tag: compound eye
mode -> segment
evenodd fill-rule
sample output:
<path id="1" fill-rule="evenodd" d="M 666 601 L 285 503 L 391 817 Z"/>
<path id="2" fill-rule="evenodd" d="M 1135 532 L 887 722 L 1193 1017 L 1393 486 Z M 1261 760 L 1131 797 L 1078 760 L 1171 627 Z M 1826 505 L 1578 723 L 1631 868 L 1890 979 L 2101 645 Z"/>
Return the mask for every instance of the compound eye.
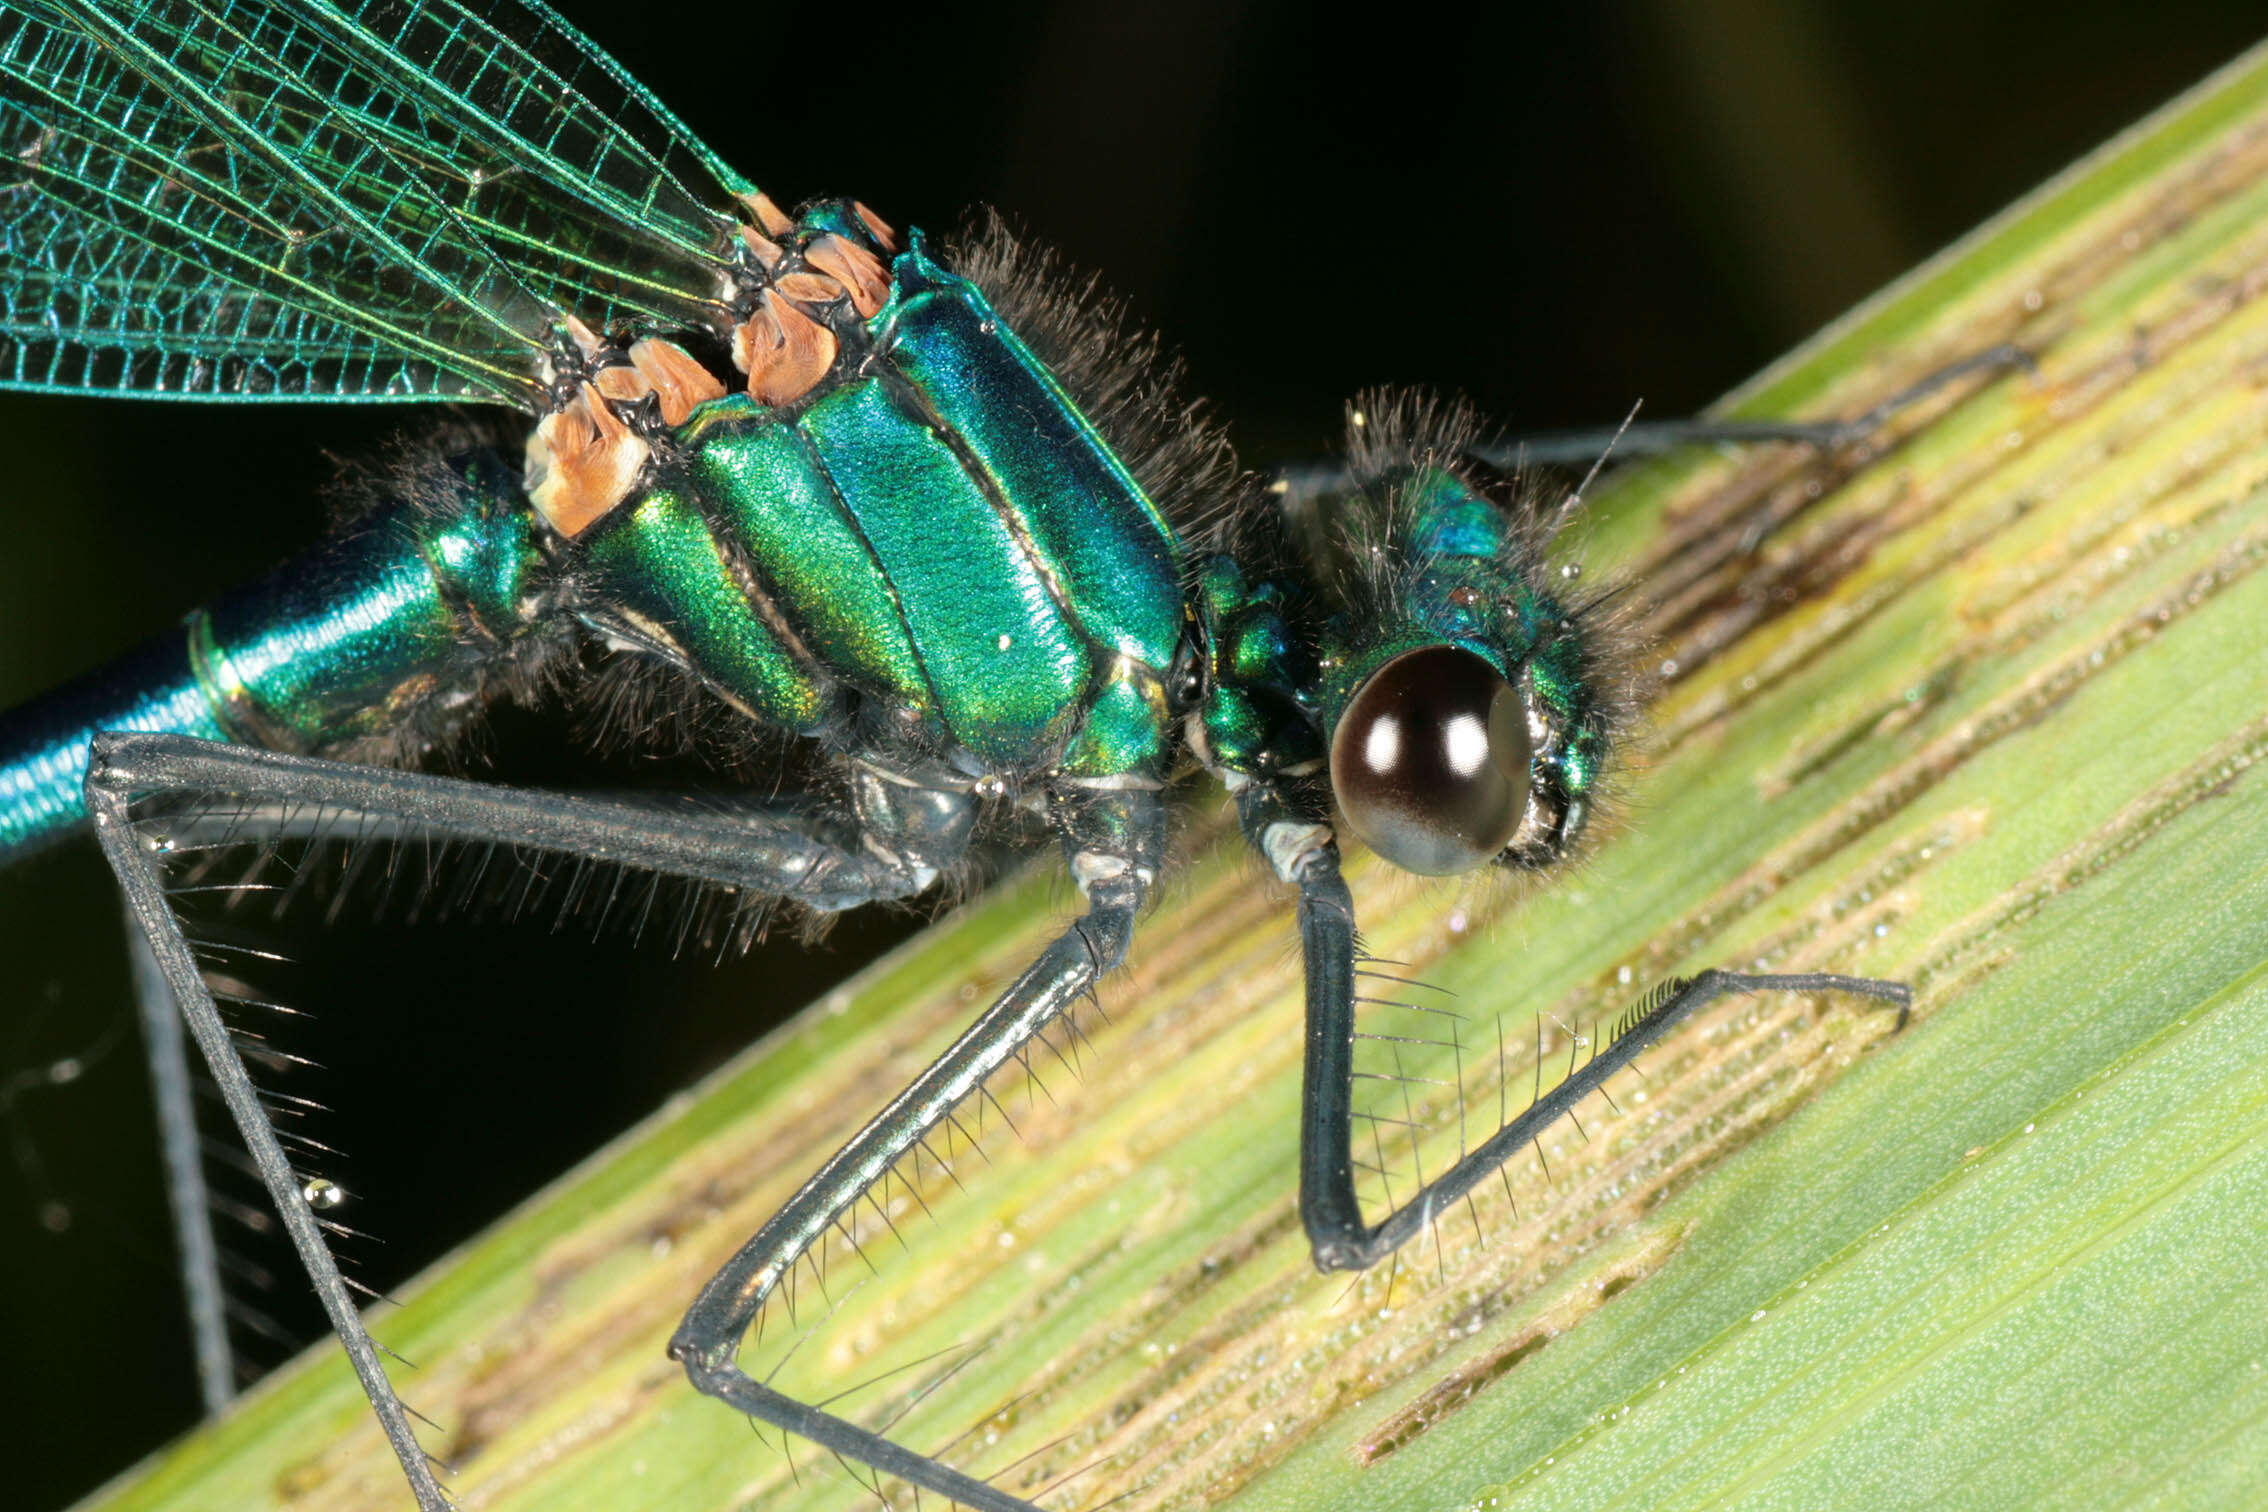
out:
<path id="1" fill-rule="evenodd" d="M 1366 845 L 1397 866 L 1417 874 L 1446 876 L 1487 863 L 1509 843 L 1524 814 L 1530 786 L 1530 744 L 1525 711 L 1518 693 L 1481 657 L 1452 647 L 1432 647 L 1405 653 L 1384 665 L 1358 690 L 1332 736 L 1331 774 L 1336 800 L 1349 827 Z"/>

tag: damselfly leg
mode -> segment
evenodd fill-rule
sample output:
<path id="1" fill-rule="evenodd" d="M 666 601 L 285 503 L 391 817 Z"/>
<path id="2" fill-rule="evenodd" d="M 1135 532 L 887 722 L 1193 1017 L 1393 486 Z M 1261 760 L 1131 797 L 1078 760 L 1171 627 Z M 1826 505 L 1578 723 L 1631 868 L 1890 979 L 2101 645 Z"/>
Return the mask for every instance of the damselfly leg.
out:
<path id="1" fill-rule="evenodd" d="M 750 808 L 679 809 L 671 804 L 567 797 L 143 735 L 100 743 L 87 791 L 112 866 L 255 1157 L 255 1162 L 423 1505 L 442 1506 L 442 1493 L 322 1239 L 323 1224 L 258 1100 L 185 939 L 167 911 L 162 856 L 142 844 L 126 807 L 133 798 L 186 797 L 193 825 L 229 824 L 228 803 L 255 807 L 262 823 L 320 831 L 325 814 L 354 814 L 356 837 L 496 845 L 685 879 L 829 912 L 923 893 L 963 856 L 974 828 L 977 784 L 964 774 L 848 762 L 838 795 Z M 985 1093 L 985 1082 L 1060 1023 L 1125 956 L 1138 911 L 1162 865 L 1165 812 L 1157 791 L 1060 783 L 1044 798 L 1044 818 L 1061 840 L 1088 909 L 937 1059 L 764 1223 L 702 1291 L 670 1343 L 698 1390 L 818 1446 L 966 1506 L 1024 1512 L 1033 1504 L 780 1388 L 736 1362 L 745 1337 L 777 1293 L 834 1233 L 855 1251 L 854 1222 L 905 1160 L 919 1161 L 925 1140 Z M 1331 796 L 1312 771 L 1273 777 L 1231 774 L 1245 836 L 1298 897 L 1308 1001 L 1299 1206 L 1318 1269 L 1363 1269 L 1390 1256 L 1692 1011 L 1730 992 L 1846 992 L 1904 1005 L 1903 986 L 1829 973 L 1750 975 L 1710 971 L 1646 997 L 1594 1043 L 1591 1058 L 1439 1173 L 1371 1222 L 1356 1193 L 1351 1126 L 1366 1116 L 1354 1102 L 1358 953 L 1351 899 L 1340 876 Z M 1963 375 L 2021 364 L 1998 350 L 1939 371 L 1860 420 L 1782 437 L 1822 444 L 1883 420 Z"/>
<path id="2" fill-rule="evenodd" d="M 922 785 L 917 777 L 862 767 L 846 800 L 717 810 L 512 790 L 457 779 L 336 763 L 168 736 L 98 737 L 86 789 L 97 833 L 163 983 L 145 1002 L 176 1002 L 419 1502 L 429 1512 L 450 1504 L 358 1313 L 356 1297 L 331 1255 L 306 1175 L 294 1169 L 168 898 L 164 866 L 169 855 L 218 834 L 320 833 L 347 814 L 356 840 L 418 839 L 531 851 L 702 882 L 826 912 L 919 893 L 959 858 L 967 843 L 973 799 L 967 791 Z M 811 1408 L 783 1402 L 755 1415 L 977 1507 L 1004 1505 L 983 1484 Z M 156 842 L 130 811 L 134 801 L 155 798 L 189 804 L 182 821 Z M 168 1162 L 195 1161 L 176 1148 Z M 200 1209 L 189 1239 L 206 1225 Z M 1120 951 L 1131 907 L 1118 927 Z M 269 822 L 260 833 L 247 810 Z"/>
<path id="3" fill-rule="evenodd" d="M 128 800 L 179 794 L 197 805 L 172 830 L 176 850 L 256 809 L 272 826 L 318 834 L 329 816 L 352 814 L 354 834 L 505 845 L 670 872 L 835 907 L 917 891 L 954 859 L 967 834 L 969 794 L 876 778 L 861 811 L 680 812 L 670 806 L 512 791 L 454 779 L 334 764 L 161 736 L 126 736 L 102 741 L 88 786 L 104 844 L 199 1044 L 424 1506 L 447 1505 L 325 1243 L 322 1219 L 260 1103 L 165 896 L 160 852 L 128 818 Z M 743 1413 L 955 1502 L 993 1512 L 1030 1512 L 1034 1504 L 746 1373 L 734 1361 L 748 1327 L 811 1249 L 872 1196 L 881 1176 L 931 1135 L 1122 960 L 1163 849 L 1163 806 L 1155 793 L 1099 794 L 1061 803 L 1054 817 L 1089 907 L 962 1036 L 767 1222 L 700 1294 L 671 1344 L 696 1386 Z M 1300 1206 L 1319 1268 L 1362 1268 L 1387 1257 L 1686 1013 L 1728 990 L 1849 991 L 1903 1003 L 1903 987 L 1822 973 L 1748 978 L 1708 972 L 1647 1011 L 1543 1099 L 1378 1223 L 1364 1220 L 1355 1197 L 1349 1149 L 1356 968 L 1354 920 L 1320 793 L 1293 783 L 1252 783 L 1237 795 L 1245 834 L 1274 870 L 1297 886 L 1309 1001 Z"/>
<path id="4" fill-rule="evenodd" d="M 1745 974 L 1713 970 L 1661 985 L 1591 1043 L 1591 1055 L 1547 1092 L 1374 1223 L 1364 1217 L 1356 1189 L 1352 1134 L 1359 1115 L 1354 1102 L 1357 989 L 1357 938 L 1352 899 L 1341 874 L 1337 843 L 1312 807 L 1271 784 L 1255 784 L 1239 795 L 1239 818 L 1249 841 L 1298 892 L 1298 922 L 1305 974 L 1306 1020 L 1300 1143 L 1300 1214 L 1318 1270 L 1367 1270 L 1424 1232 L 1464 1197 L 1692 1012 L 1730 993 L 1844 993 L 1874 998 L 1899 1008 L 1901 1026 L 1912 996 L 1905 984 L 1831 973 Z"/>
<path id="5" fill-rule="evenodd" d="M 822 1167 L 705 1286 L 669 1346 L 698 1389 L 751 1415 L 983 1512 L 1034 1512 L 1033 1505 L 790 1398 L 739 1370 L 733 1356 L 767 1300 L 819 1241 L 849 1218 L 888 1172 L 963 1108 L 983 1098 L 987 1081 L 1070 1013 L 1124 959 L 1138 913 L 1156 878 L 1164 849 L 1165 809 L 1157 793 L 1136 791 L 1057 798 L 1053 819 L 1088 907 L 956 1041 Z"/>
<path id="6" fill-rule="evenodd" d="M 2033 356 L 2021 347 L 2000 343 L 1935 368 L 1858 415 L 1818 420 L 1710 418 L 1655 420 L 1637 419 L 1615 428 L 1564 431 L 1492 441 L 1470 448 L 1472 458 L 1510 472 L 1529 466 L 1593 468 L 1611 457 L 1624 460 L 1656 456 L 1690 447 L 1784 444 L 1830 453 L 1877 438 L 1892 421 L 1968 378 L 2037 370 Z M 1286 509 L 1299 509 L 1346 489 L 1349 474 L 1343 459 L 1292 463 L 1275 469 L 1269 486 Z"/>
<path id="7" fill-rule="evenodd" d="M 226 1300 L 213 1221 L 213 1207 L 201 1157 L 182 1012 L 170 988 L 149 934 L 130 907 L 125 916 L 132 984 L 155 1104 L 169 1210 L 180 1253 L 181 1282 L 187 1307 L 201 1403 L 208 1416 L 219 1413 L 237 1394 L 237 1365 L 226 1322 Z"/>

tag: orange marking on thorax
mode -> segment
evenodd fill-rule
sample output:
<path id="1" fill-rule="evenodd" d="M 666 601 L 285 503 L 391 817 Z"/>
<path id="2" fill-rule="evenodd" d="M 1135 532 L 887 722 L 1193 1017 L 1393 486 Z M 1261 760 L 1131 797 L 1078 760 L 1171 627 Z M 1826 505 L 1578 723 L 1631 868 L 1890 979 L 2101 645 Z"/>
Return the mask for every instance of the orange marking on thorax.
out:
<path id="1" fill-rule="evenodd" d="M 697 405 L 725 396 L 724 384 L 677 344 L 652 337 L 634 343 L 628 352 L 634 368 L 658 395 L 663 421 L 673 427 L 682 425 Z"/>
<path id="2" fill-rule="evenodd" d="M 762 266 L 768 271 L 775 269 L 782 258 L 783 251 L 779 244 L 767 238 L 754 227 L 742 224 L 739 228 L 740 236 L 753 252 Z"/>
<path id="3" fill-rule="evenodd" d="M 767 195 L 758 190 L 738 197 L 742 205 L 750 211 L 759 226 L 772 238 L 783 238 L 793 229 L 794 221 Z"/>
<path id="4" fill-rule="evenodd" d="M 882 263 L 863 247 L 831 233 L 814 239 L 804 250 L 807 263 L 840 284 L 849 293 L 853 306 L 862 318 L 871 318 L 881 307 L 889 294 L 889 280 Z"/>
<path id="5" fill-rule="evenodd" d="M 560 533 L 572 540 L 626 499 L 651 453 L 647 443 L 616 416 L 596 383 L 584 383 L 574 401 L 541 420 L 526 445 L 524 481 L 534 507 Z M 602 371 L 628 374 L 631 384 L 639 381 L 632 369 L 613 368 Z"/>
<path id="6" fill-rule="evenodd" d="M 852 208 L 869 233 L 884 250 L 894 256 L 899 249 L 895 233 L 892 227 L 862 202 L 853 200 Z"/>
<path id="7" fill-rule="evenodd" d="M 739 196 L 740 204 L 757 224 L 740 226 L 738 234 L 773 280 L 754 312 L 731 332 L 731 356 L 737 368 L 747 375 L 747 393 L 765 405 L 781 405 L 802 398 L 823 380 L 838 358 L 839 339 L 816 313 L 845 299 L 861 319 L 871 319 L 889 299 L 890 279 L 883 261 L 857 239 L 823 231 L 798 245 L 798 256 L 791 260 L 787 248 L 797 224 L 759 191 Z M 886 249 L 895 250 L 895 232 L 865 207 L 854 202 L 853 210 L 866 230 Z"/>
<path id="8" fill-rule="evenodd" d="M 826 374 L 836 358 L 838 343 L 832 331 L 805 313 L 778 288 L 766 290 L 758 311 L 734 330 L 733 351 L 734 363 L 748 374 L 748 393 L 760 403 L 774 405 L 789 403 L 809 392 Z"/>

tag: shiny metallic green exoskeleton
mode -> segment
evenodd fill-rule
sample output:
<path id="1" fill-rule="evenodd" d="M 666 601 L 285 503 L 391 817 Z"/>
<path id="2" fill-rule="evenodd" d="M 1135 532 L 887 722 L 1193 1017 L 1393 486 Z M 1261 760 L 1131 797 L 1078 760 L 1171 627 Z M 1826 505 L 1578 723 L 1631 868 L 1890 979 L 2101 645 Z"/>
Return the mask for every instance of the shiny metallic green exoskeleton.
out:
<path id="1" fill-rule="evenodd" d="M 109 667 L 0 718 L 0 862 L 90 821 L 169 996 L 189 1028 L 422 1509 L 452 1506 L 378 1357 L 172 905 L 161 826 L 235 814 L 290 823 L 357 814 L 388 834 L 540 853 L 719 888 L 759 922 L 781 903 L 821 913 L 922 896 L 968 859 L 979 822 L 1012 803 L 1058 841 L 1086 909 L 748 1239 L 693 1300 L 669 1347 L 696 1391 L 963 1506 L 1037 1512 L 1029 1502 L 739 1370 L 739 1343 L 797 1265 L 823 1264 L 828 1235 L 1122 962 L 1166 860 L 1167 785 L 1200 766 L 1223 781 L 1254 850 L 1295 890 L 1308 994 L 1300 1215 L 1321 1268 L 1375 1264 L 1533 1134 L 1517 1119 L 1380 1222 L 1360 1211 L 1349 1141 L 1358 948 L 1333 815 L 1411 871 L 1549 865 L 1580 832 L 1599 783 L 1615 708 L 1591 619 L 1544 564 L 1550 525 L 1470 456 L 1458 425 L 1391 403 L 1363 417 L 1344 476 L 1302 529 L 1173 447 L 1190 422 L 1156 374 L 1067 300 L 1036 300 L 1001 255 L 936 253 L 845 200 L 786 215 L 541 0 L 0 0 L 0 387 L 226 401 L 465 402 L 503 407 L 520 423 L 432 444 L 398 468 L 325 543 Z M 725 715 L 731 729 L 803 742 L 806 791 L 709 793 L 685 806 L 529 791 L 412 770 L 500 698 L 583 679 L 603 659 Z M 191 1272 L 201 1374 L 216 1408 L 230 1376 L 217 1268 Z M 1530 1111 L 1545 1120 L 1617 1064 L 1603 1057 Z"/>
<path id="2" fill-rule="evenodd" d="M 1064 387 L 972 284 L 939 266 L 917 234 L 892 264 L 889 301 L 851 334 L 864 353 L 851 375 L 786 411 L 733 396 L 704 405 L 669 439 L 651 486 L 580 542 L 579 615 L 614 641 L 691 668 L 712 691 L 759 722 L 890 760 L 919 756 L 1016 791 L 1056 782 L 1157 784 L 1187 757 L 1231 779 L 1314 776 L 1349 695 L 1383 664 L 1419 645 L 1453 646 L 1478 656 L 1531 704 L 1537 785 L 1552 806 L 1551 822 L 1506 861 L 1544 865 L 1575 835 L 1604 764 L 1608 731 L 1596 656 L 1575 611 L 1549 590 L 1538 524 L 1476 486 L 1447 436 L 1414 433 L 1372 468 L 1346 519 L 1401 576 L 1357 602 L 1293 573 L 1254 578 L 1232 553 L 1176 530 Z M 841 235 L 847 217 L 820 212 L 809 220 Z"/>
<path id="3" fill-rule="evenodd" d="M 518 502 L 513 473 L 488 451 L 435 461 L 416 501 L 388 504 L 302 561 L 189 618 L 176 650 L 148 647 L 131 680 L 76 684 L 15 718 L 0 778 L 0 851 L 32 843 L 75 822 L 84 743 L 95 729 L 164 729 L 319 755 L 380 756 L 411 738 L 433 741 L 479 706 L 484 681 L 579 623 L 616 648 L 664 661 L 753 722 L 899 767 L 918 760 L 1009 792 L 1061 783 L 1161 785 L 1186 755 L 1229 779 L 1315 775 L 1347 699 L 1384 663 L 1423 644 L 1463 648 L 1521 687 L 1538 734 L 1535 782 L 1558 812 L 1511 860 L 1540 865 L 1571 838 L 1606 757 L 1592 650 L 1541 569 L 1535 524 L 1479 491 L 1444 447 L 1423 451 L 1424 436 L 1372 471 L 1343 524 L 1371 559 L 1395 563 L 1393 581 L 1353 595 L 1287 575 L 1253 578 L 1235 557 L 1177 531 L 1063 386 L 974 285 L 939 264 L 918 234 L 890 263 L 890 297 L 874 316 L 840 327 L 859 353 L 795 406 L 770 407 L 738 394 L 707 402 L 661 438 L 637 492 L 577 541 L 560 540 Z M 805 225 L 840 234 L 845 218 L 822 205 Z"/>
<path id="4" fill-rule="evenodd" d="M 588 617 L 691 667 L 718 693 L 759 720 L 808 736 L 856 719 L 890 744 L 946 752 L 973 777 L 990 771 L 1162 776 L 1167 757 L 1165 680 L 1182 637 L 1178 548 L 1161 514 L 1056 383 L 973 286 L 938 267 L 918 238 L 893 266 L 889 302 L 858 331 L 872 356 L 853 374 L 784 414 L 737 395 L 706 404 L 678 431 L 650 489 L 596 529 L 587 547 Z"/>

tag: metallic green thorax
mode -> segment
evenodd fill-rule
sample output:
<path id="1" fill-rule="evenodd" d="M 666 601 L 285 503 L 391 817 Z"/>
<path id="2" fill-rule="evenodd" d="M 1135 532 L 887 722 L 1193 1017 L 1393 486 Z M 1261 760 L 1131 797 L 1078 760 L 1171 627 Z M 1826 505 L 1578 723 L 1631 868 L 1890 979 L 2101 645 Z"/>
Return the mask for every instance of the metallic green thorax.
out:
<path id="1" fill-rule="evenodd" d="M 736 395 L 701 406 L 658 455 L 653 485 L 586 537 L 584 587 L 597 623 L 691 667 L 722 696 L 764 722 L 810 736 L 835 728 L 853 694 L 882 736 L 972 759 L 983 771 L 1162 776 L 1170 754 L 1165 682 L 1183 632 L 1180 551 L 1161 514 L 1055 380 L 969 283 L 932 262 L 918 236 L 893 265 L 890 299 L 863 327 L 867 357 L 790 413 Z"/>
<path id="2" fill-rule="evenodd" d="M 1185 753 L 1224 776 L 1318 776 L 1339 714 L 1363 679 L 1400 652 L 1435 643 L 1467 648 L 1522 686 L 1539 730 L 1536 767 L 1573 809 L 1596 781 L 1606 741 L 1578 634 L 1540 575 L 1533 532 L 1451 472 L 1417 465 L 1344 501 L 1347 521 L 1387 520 L 1396 578 L 1357 607 L 1301 582 L 1255 580 L 1229 555 L 1194 556 L 1064 388 L 971 283 L 933 262 L 917 233 L 891 265 L 889 297 L 869 319 L 836 326 L 845 350 L 828 379 L 795 403 L 772 409 L 740 394 L 706 402 L 654 442 L 651 462 L 631 497 L 576 541 L 557 538 L 528 507 L 515 473 L 485 450 L 456 459 L 413 491 L 284 569 L 200 612 L 124 666 L 55 693 L 15 715 L 0 742 L 0 853 L 39 842 L 75 821 L 88 735 L 102 729 L 163 729 L 300 752 L 388 760 L 440 737 L 487 695 L 489 677 L 571 615 L 615 643 L 672 661 L 755 722 L 874 757 L 936 759 L 974 779 L 1162 782 Z"/>
<path id="3" fill-rule="evenodd" d="M 1316 724 L 1314 709 L 1316 657 L 1293 628 L 1283 584 L 1249 581 L 1240 564 L 1225 554 L 1206 559 L 1196 572 L 1196 605 L 1211 653 L 1209 689 L 1195 720 L 1195 738 L 1202 742 L 1201 758 L 1218 771 L 1264 776 L 1311 767 L 1324 757 L 1324 728 Z"/>

